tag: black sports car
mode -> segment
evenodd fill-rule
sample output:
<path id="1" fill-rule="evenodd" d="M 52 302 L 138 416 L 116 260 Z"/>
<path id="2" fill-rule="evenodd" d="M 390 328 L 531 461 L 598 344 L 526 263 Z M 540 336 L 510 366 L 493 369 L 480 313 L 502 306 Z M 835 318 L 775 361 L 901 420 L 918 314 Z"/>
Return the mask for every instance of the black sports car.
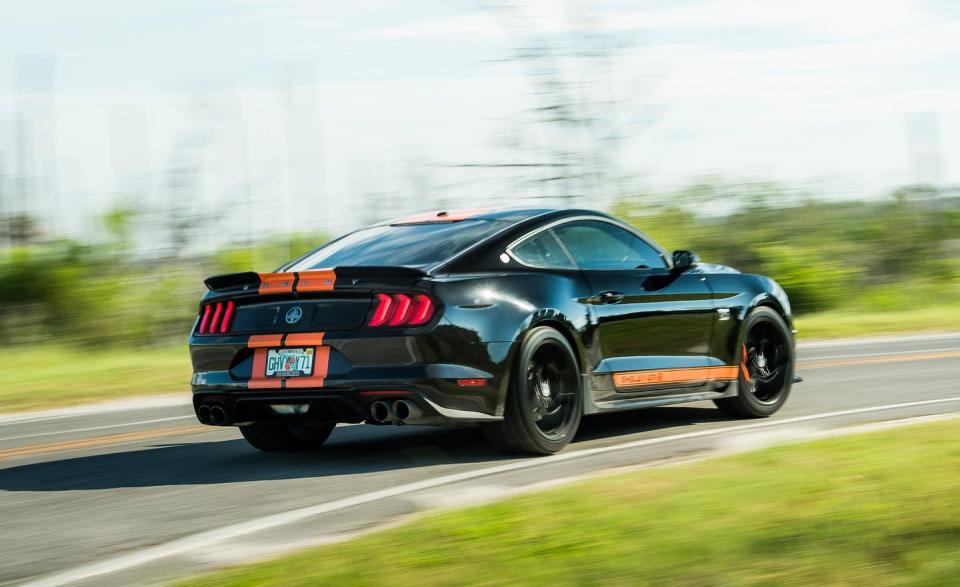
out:
<path id="1" fill-rule="evenodd" d="M 723 412 L 736 417 L 769 417 L 785 403 L 794 380 L 795 355 L 790 306 L 783 289 L 771 279 L 701 262 L 689 250 L 669 254 L 642 233 L 606 214 L 589 210 L 509 209 L 454 211 L 425 214 L 357 230 L 312 251 L 269 274 L 241 273 L 210 277 L 189 342 L 193 366 L 193 402 L 200 423 L 238 426 L 251 445 L 263 450 L 285 451 L 312 448 L 324 442 L 337 423 L 481 425 L 494 443 L 510 451 L 545 454 L 559 451 L 574 437 L 582 415 L 711 399 Z"/>

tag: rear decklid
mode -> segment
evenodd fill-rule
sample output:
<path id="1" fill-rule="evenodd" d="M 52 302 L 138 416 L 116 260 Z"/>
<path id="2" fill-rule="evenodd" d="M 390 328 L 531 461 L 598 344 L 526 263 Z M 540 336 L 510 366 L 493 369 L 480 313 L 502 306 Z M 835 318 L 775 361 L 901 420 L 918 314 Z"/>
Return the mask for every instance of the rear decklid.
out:
<path id="1" fill-rule="evenodd" d="M 197 334 L 246 334 L 344 331 L 361 328 L 370 314 L 377 294 L 422 291 L 422 280 L 428 275 L 421 270 L 403 267 L 347 267 L 293 272 L 265 273 L 244 272 L 210 277 L 204 281 L 210 291 L 202 304 L 197 329 Z"/>

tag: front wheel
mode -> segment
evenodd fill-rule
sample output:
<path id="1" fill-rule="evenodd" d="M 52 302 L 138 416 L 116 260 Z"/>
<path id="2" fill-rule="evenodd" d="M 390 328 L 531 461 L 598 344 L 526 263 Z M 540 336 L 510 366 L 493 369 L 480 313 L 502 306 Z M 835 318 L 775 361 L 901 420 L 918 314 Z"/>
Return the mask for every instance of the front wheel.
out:
<path id="1" fill-rule="evenodd" d="M 262 451 L 269 452 L 289 452 L 309 450 L 318 447 L 326 441 L 335 427 L 335 423 L 331 422 L 309 423 L 287 423 L 279 419 L 263 419 L 248 425 L 240 426 L 240 431 L 249 444 Z"/>
<path id="2" fill-rule="evenodd" d="M 551 327 L 536 327 L 526 335 L 513 370 L 512 379 L 506 402 L 504 420 L 484 427 L 486 434 L 495 445 L 508 452 L 544 455 L 558 452 L 568 444 L 577 432 L 583 411 L 583 399 L 578 364 L 574 350 L 561 333 Z"/>
<path id="3" fill-rule="evenodd" d="M 715 400 L 717 407 L 727 415 L 740 418 L 759 418 L 771 416 L 782 407 L 788 398 L 791 389 L 795 364 L 795 350 L 789 328 L 781 316 L 775 311 L 766 307 L 759 307 L 750 312 L 744 322 L 739 349 L 739 388 L 737 396 Z"/>

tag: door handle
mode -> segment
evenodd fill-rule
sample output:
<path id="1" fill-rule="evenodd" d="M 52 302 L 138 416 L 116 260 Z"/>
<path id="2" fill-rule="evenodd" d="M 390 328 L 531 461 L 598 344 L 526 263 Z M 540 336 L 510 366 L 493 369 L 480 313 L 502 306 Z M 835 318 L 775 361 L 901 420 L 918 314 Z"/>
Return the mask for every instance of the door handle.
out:
<path id="1" fill-rule="evenodd" d="M 600 298 L 603 303 L 614 304 L 622 302 L 625 298 L 625 294 L 621 292 L 615 291 L 604 291 L 600 293 Z"/>

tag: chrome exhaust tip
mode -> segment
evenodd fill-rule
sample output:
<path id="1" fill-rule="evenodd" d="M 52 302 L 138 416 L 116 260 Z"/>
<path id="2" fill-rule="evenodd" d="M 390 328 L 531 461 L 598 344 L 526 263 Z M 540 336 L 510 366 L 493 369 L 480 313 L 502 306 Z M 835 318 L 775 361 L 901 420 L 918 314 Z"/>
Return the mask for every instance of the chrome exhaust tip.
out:
<path id="1" fill-rule="evenodd" d="M 412 422 L 418 420 L 422 414 L 422 412 L 416 404 L 406 400 L 397 400 L 392 407 L 397 420 L 401 422 Z"/>
<path id="2" fill-rule="evenodd" d="M 392 418 L 392 411 L 390 407 L 386 402 L 377 400 L 371 404 L 371 417 L 377 422 L 381 423 L 386 422 Z"/>
<path id="3" fill-rule="evenodd" d="M 209 413 L 210 423 L 214 425 L 220 426 L 225 424 L 227 420 L 227 416 L 225 411 L 220 405 L 215 405 L 209 408 Z"/>

